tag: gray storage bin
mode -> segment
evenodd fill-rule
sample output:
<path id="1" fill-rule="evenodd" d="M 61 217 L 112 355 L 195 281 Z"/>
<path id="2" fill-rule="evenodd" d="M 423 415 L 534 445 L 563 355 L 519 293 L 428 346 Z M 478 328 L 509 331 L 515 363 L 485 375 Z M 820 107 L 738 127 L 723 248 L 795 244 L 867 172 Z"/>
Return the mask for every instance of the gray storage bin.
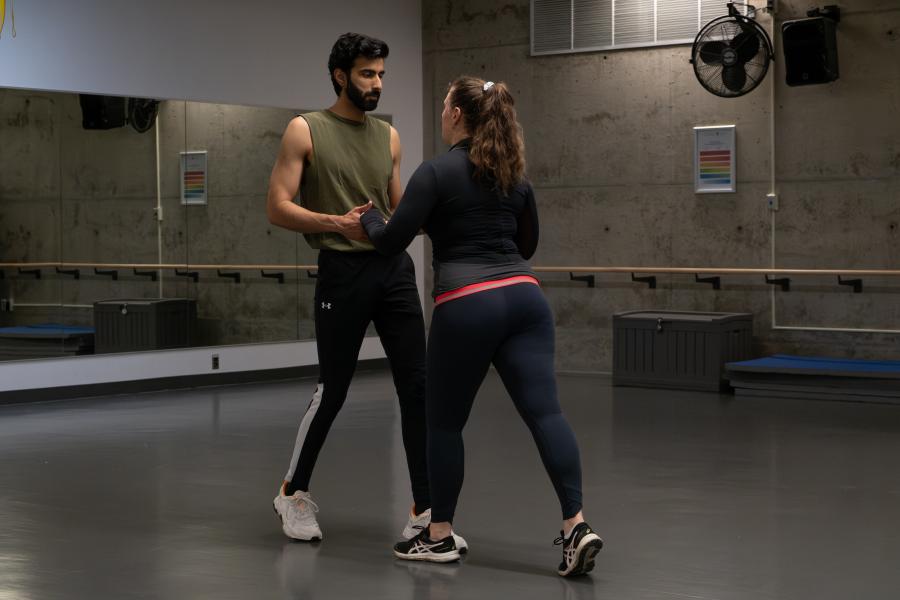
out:
<path id="1" fill-rule="evenodd" d="M 196 301 L 192 299 L 174 298 L 155 298 L 151 299 L 113 299 L 94 302 L 95 353 L 103 353 L 137 351 L 186 347 L 191 346 L 196 328 Z"/>
<path id="2" fill-rule="evenodd" d="M 752 315 L 748 313 L 718 313 L 645 310 L 618 313 L 613 316 L 613 385 L 624 385 L 716 391 L 727 387 L 724 372 L 724 363 L 751 359 L 752 329 Z"/>

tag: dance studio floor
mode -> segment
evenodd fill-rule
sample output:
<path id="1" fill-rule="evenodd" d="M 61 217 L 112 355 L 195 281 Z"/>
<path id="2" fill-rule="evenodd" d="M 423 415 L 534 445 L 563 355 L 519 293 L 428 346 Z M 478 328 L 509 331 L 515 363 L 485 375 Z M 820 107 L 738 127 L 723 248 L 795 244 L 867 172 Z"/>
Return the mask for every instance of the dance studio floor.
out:
<path id="1" fill-rule="evenodd" d="M 312 482 L 325 540 L 316 544 L 287 541 L 270 505 L 289 461 L 298 422 L 315 385 L 309 380 L 0 407 L 0 600 L 75 599 L 467 599 L 668 599 L 765 600 L 891 599 L 900 597 L 900 406 L 775 399 L 737 399 L 730 395 L 611 387 L 607 377 L 560 376 L 562 404 L 581 444 L 586 517 L 607 542 L 590 576 L 569 581 L 556 576 L 559 508 L 532 441 L 494 374 L 488 375 L 466 432 L 467 474 L 455 525 L 471 546 L 462 564 L 436 565 L 400 562 L 392 558 L 391 545 L 403 526 L 410 501 L 396 405 L 387 372 L 360 373 L 323 451 Z"/>

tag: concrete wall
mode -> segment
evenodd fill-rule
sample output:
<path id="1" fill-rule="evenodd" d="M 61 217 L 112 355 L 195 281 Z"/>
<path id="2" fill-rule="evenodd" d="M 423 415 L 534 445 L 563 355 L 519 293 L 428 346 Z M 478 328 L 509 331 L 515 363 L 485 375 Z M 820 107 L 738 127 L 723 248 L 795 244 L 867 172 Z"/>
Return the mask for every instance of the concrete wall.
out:
<path id="1" fill-rule="evenodd" d="M 268 224 L 264 210 L 264 194 L 283 130 L 296 111 L 194 102 L 167 102 L 160 123 L 164 214 L 176 216 L 163 229 L 163 262 L 187 262 L 195 264 L 315 264 L 316 254 L 298 235 Z M 241 283 L 217 277 L 211 272 L 201 273 L 200 281 L 167 279 L 166 296 L 189 296 L 197 299 L 203 345 L 211 345 L 313 338 L 314 334 L 312 315 L 314 282 L 303 272 L 285 272 L 285 284 L 261 277 L 261 273 L 244 271 Z M 210 194 L 207 205 L 181 206 L 180 198 L 178 152 L 184 150 L 207 150 Z"/>
<path id="2" fill-rule="evenodd" d="M 420 4 L 414 0 L 388 0 L 377 5 L 359 0 L 343 0 L 326 4 L 301 0 L 262 0 L 251 5 L 233 0 L 161 1 L 150 5 L 132 0 L 51 1 L 16 5 L 16 38 L 8 24 L 0 39 L 0 92 L 6 119 L 0 125 L 0 188 L 2 192 L 0 260 L 102 260 L 156 262 L 154 134 L 87 132 L 76 140 L 78 107 L 74 95 L 54 97 L 34 90 L 68 91 L 169 99 L 208 100 L 210 104 L 164 102 L 161 114 L 161 152 L 169 157 L 188 146 L 210 149 L 210 206 L 183 208 L 177 202 L 177 163 L 163 158 L 163 260 L 203 262 L 314 262 L 306 243 L 265 223 L 263 205 L 268 176 L 285 120 L 296 108 L 328 106 L 334 98 L 326 67 L 328 53 L 335 38 L 346 31 L 362 31 L 389 41 L 388 81 L 379 107 L 402 133 L 405 160 L 400 171 L 404 181 L 422 158 Z M 198 297 L 203 319 L 203 342 L 212 344 L 306 338 L 312 335 L 309 300 L 313 284 L 304 274 L 276 288 L 271 280 L 246 274 L 242 285 L 218 278 L 197 286 L 182 279 L 164 282 L 163 294 Z M 134 278 L 116 283 L 97 277 L 72 281 L 63 276 L 36 282 L 23 277 L 0 281 L 4 299 L 12 291 L 30 303 L 83 304 L 105 297 L 158 295 L 159 287 Z M 0 324 L 54 320 L 87 323 L 89 311 L 50 306 L 24 313 L 0 315 Z M 255 106 L 286 108 L 263 119 Z M 410 252 L 421 269 L 421 242 L 416 242 Z"/>
<path id="3" fill-rule="evenodd" d="M 426 0 L 423 5 L 423 31 L 426 155 L 444 151 L 440 138 L 440 104 L 450 79 L 463 73 L 511 84 L 526 136 L 530 176 L 537 190 L 543 238 L 533 264 L 548 265 L 845 268 L 900 268 L 900 53 L 900 1 L 860 0 L 844 6 L 838 32 L 841 78 L 832 84 L 793 88 L 785 86 L 779 33 L 775 35 L 776 61 L 762 85 L 742 99 L 720 99 L 701 89 L 688 62 L 690 46 L 538 57 L 529 56 L 529 1 Z M 788 352 L 843 356 L 900 358 L 898 334 L 858 331 L 864 329 L 900 330 L 900 278 L 866 278 L 863 294 L 854 294 L 831 277 L 795 277 L 790 292 L 773 291 L 760 276 L 723 276 L 721 291 L 694 282 L 690 275 L 660 276 L 657 290 L 631 281 L 627 275 L 599 275 L 596 289 L 567 281 L 567 275 L 549 275 L 543 280 L 558 321 L 558 366 L 565 370 L 611 370 L 611 314 L 641 308 L 753 312 L 756 353 Z M 696 195 L 693 189 L 693 126 L 735 124 L 737 128 L 737 194 Z M 804 17 L 809 2 L 780 1 L 775 30 L 783 20 Z M 765 197 L 772 187 L 771 119 L 774 123 L 774 189 L 781 201 L 778 213 L 768 211 Z M 771 32 L 772 18 L 761 14 L 760 23 Z M 857 331 L 820 331 L 816 328 L 845 328 Z"/>
<path id="4" fill-rule="evenodd" d="M 159 130 L 160 179 L 163 220 L 158 229 L 155 215 L 157 187 L 156 130 L 140 134 L 129 127 L 99 131 L 83 130 L 78 96 L 74 94 L 0 89 L 0 127 L 4 141 L 0 154 L 0 253 L 3 261 L 37 262 L 42 261 L 93 262 L 227 264 L 315 264 L 315 253 L 297 234 L 269 225 L 261 202 L 284 126 L 296 111 L 181 101 L 165 101 L 160 105 Z M 284 285 L 262 277 L 259 272 L 243 272 L 240 284 L 205 270 L 198 283 L 163 270 L 161 285 L 122 269 L 116 281 L 84 268 L 78 280 L 44 271 L 40 280 L 11 273 L 0 285 L 1 297 L 13 299 L 17 310 L 0 314 L 3 326 L 49 322 L 91 326 L 94 301 L 117 298 L 175 297 L 197 298 L 200 326 L 197 346 L 313 338 L 312 309 L 313 281 L 303 272 L 287 271 Z M 180 151 L 202 149 L 208 152 L 208 204 L 184 206 L 180 201 Z"/>

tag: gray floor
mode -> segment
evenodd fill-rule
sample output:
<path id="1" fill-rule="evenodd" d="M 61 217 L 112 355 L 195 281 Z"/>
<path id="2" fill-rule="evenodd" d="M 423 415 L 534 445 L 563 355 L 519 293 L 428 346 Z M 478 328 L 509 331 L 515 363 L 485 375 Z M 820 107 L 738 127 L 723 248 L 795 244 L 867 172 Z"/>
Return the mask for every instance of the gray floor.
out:
<path id="1" fill-rule="evenodd" d="M 562 403 L 581 443 L 587 517 L 607 541 L 592 576 L 570 581 L 556 577 L 558 506 L 530 439 L 494 375 L 488 377 L 467 430 L 467 477 L 455 525 L 471 544 L 471 555 L 460 565 L 411 564 L 393 560 L 389 547 L 402 526 L 410 503 L 395 404 L 386 372 L 360 375 L 324 449 L 313 483 L 325 539 L 319 544 L 292 543 L 283 538 L 270 504 L 289 458 L 298 421 L 312 390 L 311 380 L 0 408 L 0 599 L 96 598 L 430 598 L 791 599 L 883 599 L 900 597 L 900 406 L 741 398 L 715 394 L 615 388 L 603 377 L 560 377 Z"/>

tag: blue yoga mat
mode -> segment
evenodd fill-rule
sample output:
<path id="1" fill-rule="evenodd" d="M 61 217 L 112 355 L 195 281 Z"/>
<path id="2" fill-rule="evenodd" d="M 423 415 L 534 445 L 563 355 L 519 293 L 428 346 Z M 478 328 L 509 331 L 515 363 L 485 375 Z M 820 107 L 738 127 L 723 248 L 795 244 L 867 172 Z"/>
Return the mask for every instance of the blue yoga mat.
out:
<path id="1" fill-rule="evenodd" d="M 56 338 L 80 335 L 94 334 L 96 330 L 92 327 L 82 327 L 68 326 L 60 324 L 49 323 L 36 325 L 9 327 L 0 328 L 0 337 L 24 337 L 33 338 L 56 337 Z"/>
<path id="2" fill-rule="evenodd" d="M 726 364 L 726 370 L 735 372 L 801 374 L 828 376 L 900 378 L 900 361 L 877 361 L 873 360 L 782 355 L 772 355 L 774 356 Z"/>

